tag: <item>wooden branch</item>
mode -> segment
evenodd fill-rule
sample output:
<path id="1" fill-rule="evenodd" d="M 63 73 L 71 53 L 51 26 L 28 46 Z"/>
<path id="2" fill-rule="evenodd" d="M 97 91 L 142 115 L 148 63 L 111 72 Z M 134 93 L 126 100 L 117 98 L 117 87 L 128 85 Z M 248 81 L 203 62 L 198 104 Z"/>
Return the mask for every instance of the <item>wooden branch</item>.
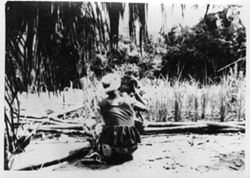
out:
<path id="1" fill-rule="evenodd" d="M 47 120 L 41 119 L 42 120 L 30 118 L 20 118 L 19 123 L 24 124 L 31 122 L 34 123 L 41 123 L 48 124 L 57 125 L 58 123 L 59 122 L 52 121 L 48 119 Z"/>
<path id="2" fill-rule="evenodd" d="M 202 123 L 206 124 L 207 123 L 220 123 L 218 122 L 148 122 L 144 125 L 147 127 L 168 127 L 181 126 L 196 125 Z M 236 122 L 230 121 L 232 122 L 223 122 L 226 124 L 232 125 L 232 126 L 236 125 L 237 127 L 237 125 L 241 126 L 245 126 L 245 123 L 243 122 Z"/>
<path id="3" fill-rule="evenodd" d="M 199 123 L 195 123 L 194 121 L 194 124 L 189 123 L 185 123 L 188 125 L 172 126 L 170 123 L 170 126 L 166 124 L 160 124 L 159 127 L 155 127 L 157 126 L 156 124 L 150 125 L 154 127 L 148 127 L 144 128 L 144 132 L 141 134 L 149 134 L 168 133 L 183 133 L 187 132 L 198 133 L 204 134 L 202 133 L 215 133 L 234 132 L 245 132 L 245 127 L 240 125 L 238 124 L 240 123 L 234 124 L 236 123 L 225 123 L 211 122 L 207 123 L 205 122 Z"/>
<path id="4" fill-rule="evenodd" d="M 59 111 L 57 111 L 47 116 L 50 118 L 50 117 L 54 118 L 58 118 L 62 116 L 71 112 L 76 111 L 83 108 L 83 105 L 76 105 L 78 106 L 74 106 L 66 109 L 63 109 Z"/>
<path id="5" fill-rule="evenodd" d="M 245 126 L 245 122 L 237 122 L 233 121 L 224 122 L 227 124 L 231 124 L 236 125 Z"/>
<path id="6" fill-rule="evenodd" d="M 199 124 L 194 125 L 181 126 L 171 127 L 151 127 L 145 128 L 143 134 L 161 133 L 170 133 L 183 132 L 181 133 L 186 132 L 201 132 L 202 134 L 202 130 L 208 128 L 207 124 Z"/>
<path id="7" fill-rule="evenodd" d="M 209 3 L 206 8 L 206 11 L 204 16 L 203 19 L 206 19 L 210 5 Z"/>
<path id="8" fill-rule="evenodd" d="M 83 157 L 88 153 L 91 147 L 90 146 L 89 142 L 82 142 L 84 143 L 64 144 L 60 143 L 56 144 L 41 144 L 37 145 L 37 148 L 17 155 L 14 155 L 13 160 L 13 164 L 11 170 L 35 170 L 61 163 L 65 161 L 69 161 Z"/>
<path id="9" fill-rule="evenodd" d="M 72 130 L 66 129 L 58 129 L 44 128 L 40 128 L 42 129 L 38 129 L 37 132 L 44 132 L 55 133 L 70 134 L 86 134 L 85 131 L 79 130 L 74 130 L 70 129 Z"/>
<path id="10" fill-rule="evenodd" d="M 19 122 L 23 124 L 30 122 L 42 123 L 47 124 L 57 125 L 60 124 L 76 124 L 74 125 L 79 124 L 77 125 L 81 124 L 79 122 L 69 121 L 59 119 L 53 118 L 42 119 L 26 118 L 20 118 L 20 121 Z"/>
<path id="11" fill-rule="evenodd" d="M 62 116 L 71 112 L 76 111 L 83 108 L 83 106 L 82 105 L 79 105 L 71 107 L 64 109 L 59 110 L 61 111 L 57 111 L 45 116 L 46 115 L 43 115 L 39 113 L 30 113 L 30 112 L 27 114 L 21 114 L 20 117 L 22 118 L 29 119 L 33 119 L 34 121 L 39 120 L 47 119 L 52 120 L 57 122 L 66 123 L 76 124 L 79 122 L 69 121 L 65 121 L 60 119 L 58 119 Z"/>
<path id="12" fill-rule="evenodd" d="M 37 120 L 46 119 L 47 117 L 48 116 L 44 116 L 40 115 L 42 116 L 35 115 L 37 116 L 31 115 L 19 115 L 20 118 L 35 119 Z"/>
<path id="13" fill-rule="evenodd" d="M 62 123 L 67 124 L 79 124 L 79 122 L 73 121 L 64 120 L 56 118 L 51 118 L 53 117 L 47 118 L 41 118 L 27 117 L 23 117 L 25 118 L 21 118 L 19 119 L 23 121 L 23 122 L 27 121 L 36 122 L 43 122 L 53 124 L 58 124 Z"/>
<path id="14" fill-rule="evenodd" d="M 61 123 L 70 124 L 79 124 L 79 122 L 70 121 L 66 120 L 58 119 L 60 118 L 52 117 L 51 116 L 47 119 Z"/>
<path id="15" fill-rule="evenodd" d="M 198 124 L 195 122 L 148 122 L 147 124 L 146 122 L 146 127 L 170 127 L 181 126 L 194 125 Z"/>
<path id="16" fill-rule="evenodd" d="M 245 133 L 245 130 L 234 128 L 219 128 L 215 130 L 218 132 L 216 133 L 226 133 L 231 132 L 229 133 L 237 132 L 241 132 Z"/>
<path id="17" fill-rule="evenodd" d="M 237 60 L 219 69 L 217 72 L 219 72 L 231 66 L 232 65 L 233 65 L 243 60 L 246 60 L 246 57 L 241 57 L 243 58 L 240 58 Z"/>
<path id="18" fill-rule="evenodd" d="M 210 122 L 206 124 L 211 127 L 227 128 L 234 128 L 242 130 L 245 130 L 245 127 L 240 125 L 228 123 L 224 122 L 222 123 L 216 122 Z"/>
<path id="19" fill-rule="evenodd" d="M 36 129 L 38 130 L 36 131 L 41 130 L 51 130 L 62 129 L 66 129 L 79 130 L 83 130 L 83 126 L 80 124 L 59 124 L 57 125 L 44 125 Z M 28 128 L 31 129 L 33 128 Z"/>

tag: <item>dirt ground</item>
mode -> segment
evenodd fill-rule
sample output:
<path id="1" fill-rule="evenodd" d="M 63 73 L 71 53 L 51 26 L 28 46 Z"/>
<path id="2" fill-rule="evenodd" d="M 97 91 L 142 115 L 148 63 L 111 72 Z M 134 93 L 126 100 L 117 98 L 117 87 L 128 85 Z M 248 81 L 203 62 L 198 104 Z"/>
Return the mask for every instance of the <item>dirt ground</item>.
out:
<path id="1" fill-rule="evenodd" d="M 48 170 L 63 171 L 68 171 L 77 170 L 85 172 L 97 171 L 106 172 L 130 172 L 153 171 L 162 171 L 170 173 L 189 173 L 196 172 L 200 173 L 217 172 L 242 172 L 245 168 L 245 163 L 244 159 L 245 155 L 244 146 L 244 134 L 240 133 L 236 133 L 232 134 L 229 133 L 225 134 L 208 135 L 188 134 L 170 134 L 152 135 L 142 136 L 142 141 L 138 149 L 134 154 L 134 159 L 119 165 L 89 164 L 84 164 L 77 160 L 69 162 L 64 162 L 44 169 Z"/>

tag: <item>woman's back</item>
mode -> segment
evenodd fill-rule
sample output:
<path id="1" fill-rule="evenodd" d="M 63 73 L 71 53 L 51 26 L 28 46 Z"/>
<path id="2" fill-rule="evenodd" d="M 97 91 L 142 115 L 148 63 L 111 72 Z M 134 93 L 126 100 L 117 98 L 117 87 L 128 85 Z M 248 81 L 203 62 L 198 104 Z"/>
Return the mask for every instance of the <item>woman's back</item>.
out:
<path id="1" fill-rule="evenodd" d="M 99 103 L 101 114 L 102 114 L 105 125 L 109 126 L 116 125 L 125 126 L 123 125 L 130 126 L 134 126 L 134 114 L 133 109 L 129 102 L 126 98 L 122 97 L 121 97 L 117 100 L 110 100 L 106 98 Z"/>

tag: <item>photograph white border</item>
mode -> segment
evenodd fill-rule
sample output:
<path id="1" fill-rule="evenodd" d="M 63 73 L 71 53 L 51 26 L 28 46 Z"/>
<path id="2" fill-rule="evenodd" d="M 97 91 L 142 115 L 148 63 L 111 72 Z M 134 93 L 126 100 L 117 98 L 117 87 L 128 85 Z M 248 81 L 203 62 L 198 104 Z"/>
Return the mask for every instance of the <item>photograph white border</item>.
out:
<path id="1" fill-rule="evenodd" d="M 43 177 L 58 177 L 62 178 L 71 177 L 108 177 L 106 178 L 115 177 L 151 177 L 181 177 L 185 176 L 194 177 L 206 177 L 206 174 L 189 175 L 185 174 L 186 175 L 176 174 L 172 175 L 167 173 L 166 171 L 162 172 L 156 172 L 148 171 L 137 173 L 127 172 L 129 173 L 120 173 L 108 174 L 94 171 L 86 175 L 87 174 L 80 171 L 55 171 L 51 172 L 35 171 L 4 171 L 3 169 L 4 157 L 3 153 L 4 153 L 3 147 L 4 123 L 4 89 L 5 55 L 5 3 L 8 1 L 0 1 L 0 18 L 2 29 L 1 27 L 0 56 L 1 61 L 0 64 L 0 73 L 1 71 L 0 83 L 2 84 L 0 88 L 1 98 L 0 114 L 1 118 L 0 129 L 0 177 L 7 178 L 16 177 L 14 178 Z M 239 4 L 243 5 L 244 9 L 242 12 L 245 18 L 243 23 L 246 27 L 247 37 L 247 52 L 246 57 L 247 61 L 246 63 L 247 67 L 246 72 L 247 81 L 246 106 L 246 135 L 245 142 L 246 140 L 245 150 L 246 154 L 245 159 L 246 166 L 245 171 L 239 172 L 241 171 L 235 173 L 232 171 L 224 173 L 224 172 L 215 173 L 212 177 L 249 177 L 250 173 L 249 167 L 250 163 L 250 156 L 249 152 L 250 144 L 249 119 L 250 113 L 250 76 L 249 49 L 250 33 L 249 35 L 250 17 L 250 1 L 246 0 L 188 0 L 166 0 L 168 1 L 160 0 L 133 0 L 127 1 L 111 0 L 103 1 L 101 2 L 139 2 L 156 3 L 179 4 L 183 3 L 184 4 Z M 101 0 L 95 0 L 99 2 Z"/>

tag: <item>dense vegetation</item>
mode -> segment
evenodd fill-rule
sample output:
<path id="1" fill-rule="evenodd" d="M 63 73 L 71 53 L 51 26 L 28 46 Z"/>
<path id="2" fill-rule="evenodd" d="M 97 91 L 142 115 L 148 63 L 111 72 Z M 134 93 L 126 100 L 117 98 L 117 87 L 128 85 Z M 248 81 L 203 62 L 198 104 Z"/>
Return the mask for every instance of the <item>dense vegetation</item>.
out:
<path id="1" fill-rule="evenodd" d="M 107 52 L 112 52 L 116 50 L 118 41 L 119 31 L 119 18 L 123 15 L 124 5 L 121 3 L 102 3 L 76 2 L 8 2 L 6 5 L 6 62 L 6 74 L 13 83 L 17 83 L 14 78 L 19 78 L 21 87 L 24 91 L 28 91 L 28 87 L 33 87 L 29 90 L 39 89 L 43 84 L 50 91 L 64 88 L 72 80 L 82 77 L 87 74 L 91 64 L 95 58 L 98 50 L 103 50 Z M 129 20 L 130 25 L 131 37 L 135 35 L 133 32 L 135 27 L 133 25 L 136 20 L 142 21 L 145 27 L 145 18 L 146 4 L 129 4 L 129 8 L 134 9 L 130 11 L 134 17 Z M 141 33 L 145 35 L 145 28 L 141 27 Z"/>
<path id="2" fill-rule="evenodd" d="M 119 19 L 124 13 L 125 4 L 119 3 L 94 3 L 72 2 L 42 2 L 38 3 L 16 2 L 7 2 L 6 7 L 6 70 L 6 74 L 11 81 L 17 85 L 20 90 L 29 91 L 39 90 L 45 88 L 50 91 L 61 89 L 70 84 L 69 82 L 87 75 L 91 69 L 99 76 L 104 75 L 99 71 L 111 71 L 110 67 L 127 63 L 134 63 L 139 67 L 141 76 L 159 77 L 159 75 L 168 76 L 171 78 L 181 76 L 185 78 L 191 77 L 204 82 L 220 76 L 226 70 L 218 71 L 220 69 L 242 58 L 239 67 L 245 71 L 245 64 L 244 60 L 246 48 L 245 43 L 246 40 L 245 29 L 239 18 L 239 6 L 229 6 L 219 12 L 205 15 L 198 24 L 192 27 L 186 27 L 178 26 L 174 27 L 168 32 L 163 32 L 157 37 L 148 36 L 146 20 L 147 8 L 147 4 L 129 4 L 129 29 L 130 39 L 119 34 Z M 139 34 L 136 34 L 135 20 L 140 22 L 140 27 Z M 136 41 L 136 35 L 139 35 L 139 42 Z"/>

